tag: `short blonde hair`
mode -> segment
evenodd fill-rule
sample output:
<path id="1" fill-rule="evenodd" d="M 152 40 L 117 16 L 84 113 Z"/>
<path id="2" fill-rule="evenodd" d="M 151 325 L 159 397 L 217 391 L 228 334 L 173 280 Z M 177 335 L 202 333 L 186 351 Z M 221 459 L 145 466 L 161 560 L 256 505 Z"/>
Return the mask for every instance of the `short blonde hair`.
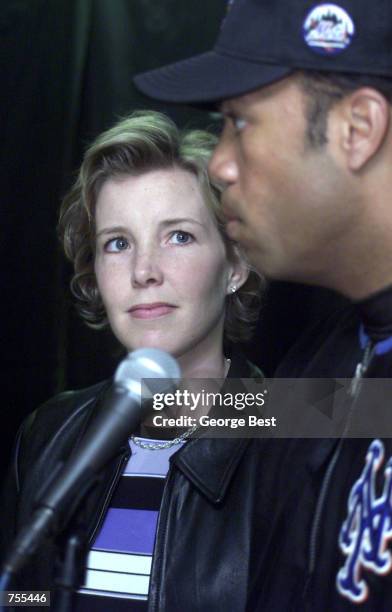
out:
<path id="1" fill-rule="evenodd" d="M 220 188 L 208 176 L 208 162 L 217 140 L 215 136 L 203 130 L 180 131 L 170 119 L 161 113 L 137 111 L 100 135 L 86 151 L 77 179 L 63 201 L 60 212 L 59 231 L 66 255 L 74 265 L 74 274 L 71 283 L 71 289 L 77 301 L 77 307 L 81 316 L 89 326 L 97 329 L 107 326 L 108 322 L 96 281 L 94 270 L 95 244 L 95 207 L 99 192 L 105 182 L 112 178 L 137 175 L 153 170 L 175 167 L 187 170 L 197 176 L 206 204 L 212 213 L 225 245 L 228 258 L 236 258 L 236 247 L 225 234 L 223 217 L 220 207 Z M 263 282 L 257 273 L 251 270 L 248 279 L 240 289 L 227 297 L 225 319 L 225 339 L 233 341 L 246 341 L 251 337 L 258 315 Z"/>

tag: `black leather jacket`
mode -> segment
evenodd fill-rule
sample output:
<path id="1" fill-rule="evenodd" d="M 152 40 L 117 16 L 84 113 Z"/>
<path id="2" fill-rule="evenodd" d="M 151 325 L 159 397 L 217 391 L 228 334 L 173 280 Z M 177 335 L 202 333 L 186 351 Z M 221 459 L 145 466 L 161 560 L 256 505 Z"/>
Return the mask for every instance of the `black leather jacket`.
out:
<path id="1" fill-rule="evenodd" d="M 160 509 L 151 575 L 148 608 L 149 612 L 198 612 L 230 610 L 237 612 L 253 610 L 258 588 L 258 572 L 261 565 L 262 529 L 266 524 L 258 479 L 263 458 L 262 439 L 207 439 L 192 439 L 173 455 Z M 58 461 L 64 460 L 79 444 L 93 414 L 99 407 L 100 399 L 109 385 L 105 382 L 81 391 L 63 393 L 44 404 L 25 421 L 18 435 L 13 462 L 6 488 L 7 504 L 2 521 L 3 545 L 6 549 L 16 533 L 30 516 L 38 492 L 51 476 Z M 119 449 L 118 454 L 103 471 L 99 483 L 89 493 L 71 519 L 69 531 L 80 530 L 86 538 L 86 549 L 90 545 L 100 526 L 111 497 L 130 452 L 128 446 Z M 46 544 L 20 573 L 14 588 L 53 591 L 58 559 L 62 551 L 63 537 Z M 256 373 L 244 359 L 233 356 L 230 377 L 251 377 Z M 84 579 L 81 559 L 80 582 Z"/>

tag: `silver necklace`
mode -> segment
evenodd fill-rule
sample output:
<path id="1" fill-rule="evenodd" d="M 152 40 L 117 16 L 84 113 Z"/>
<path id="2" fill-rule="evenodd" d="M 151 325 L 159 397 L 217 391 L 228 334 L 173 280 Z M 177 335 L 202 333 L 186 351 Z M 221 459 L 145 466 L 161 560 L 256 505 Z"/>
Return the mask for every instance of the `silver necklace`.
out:
<path id="1" fill-rule="evenodd" d="M 170 448 L 181 443 L 187 439 L 198 429 L 198 425 L 193 425 L 191 428 L 187 429 L 184 433 L 177 437 L 171 440 L 155 442 L 144 442 L 140 439 L 132 435 L 131 438 L 135 445 L 143 449 L 148 450 L 161 450 Z"/>
<path id="2" fill-rule="evenodd" d="M 160 450 L 167 449 L 180 444 L 187 439 L 198 429 L 198 425 L 193 425 L 182 434 L 174 439 L 163 442 L 164 441 L 154 442 L 144 442 L 139 438 L 132 434 L 131 439 L 135 445 L 145 450 Z M 225 376 L 226 376 L 230 367 L 231 363 L 231 359 L 225 358 L 226 365 L 226 369 Z"/>

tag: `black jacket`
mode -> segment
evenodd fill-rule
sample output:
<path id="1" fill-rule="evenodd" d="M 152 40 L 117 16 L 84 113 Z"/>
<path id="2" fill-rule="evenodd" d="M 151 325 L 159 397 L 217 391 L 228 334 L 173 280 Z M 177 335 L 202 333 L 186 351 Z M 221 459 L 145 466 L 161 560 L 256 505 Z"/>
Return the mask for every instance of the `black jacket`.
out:
<path id="1" fill-rule="evenodd" d="M 262 464 L 266 464 L 261 440 L 231 439 L 204 439 L 192 439 L 173 455 L 161 505 L 156 537 L 150 585 L 148 610 L 162 612 L 253 611 L 259 588 L 259 572 L 264 533 L 268 520 L 262 498 L 263 492 L 259 482 Z M 18 435 L 14 457 L 6 488 L 7 502 L 2 519 L 3 547 L 7 548 L 14 535 L 27 521 L 40 488 L 50 479 L 57 462 L 66 459 L 79 443 L 108 386 L 107 382 L 82 391 L 63 393 L 44 404 L 25 421 Z M 73 516 L 68 533 L 77 529 L 86 537 L 86 550 L 97 532 L 130 451 L 128 446 L 120 449 L 118 454 L 104 470 L 98 484 L 89 493 Z M 55 591 L 54 583 L 65 534 L 53 543 L 47 543 L 19 574 L 13 588 Z M 230 377 L 251 377 L 256 373 L 240 356 L 233 356 Z M 84 578 L 81 570 L 80 581 Z"/>
<path id="2" fill-rule="evenodd" d="M 347 309 L 312 329 L 289 354 L 276 373 L 277 378 L 311 379 L 316 378 L 351 378 L 360 372 L 358 365 L 362 363 L 362 379 L 381 379 L 365 381 L 339 397 L 342 403 L 333 406 L 337 415 L 344 404 L 351 412 L 351 427 L 359 412 L 370 416 L 362 438 L 350 436 L 350 425 L 343 439 L 288 439 L 283 447 L 275 444 L 269 464 L 276 475 L 275 486 L 279 501 L 272 509 L 269 539 L 265 541 L 264 555 L 268 562 L 261 569 L 261 582 L 257 609 L 265 611 L 328 612 L 390 612 L 392 608 L 392 495 L 388 495 L 388 485 L 392 463 L 392 441 L 385 430 L 378 433 L 379 438 L 366 437 L 374 419 L 386 418 L 386 423 L 392 424 L 392 386 L 387 381 L 392 379 L 392 289 Z M 380 449 L 384 449 L 384 457 L 366 464 Z M 292 406 L 288 396 L 282 399 L 287 410 Z M 367 471 L 366 465 L 372 465 L 372 470 Z"/>

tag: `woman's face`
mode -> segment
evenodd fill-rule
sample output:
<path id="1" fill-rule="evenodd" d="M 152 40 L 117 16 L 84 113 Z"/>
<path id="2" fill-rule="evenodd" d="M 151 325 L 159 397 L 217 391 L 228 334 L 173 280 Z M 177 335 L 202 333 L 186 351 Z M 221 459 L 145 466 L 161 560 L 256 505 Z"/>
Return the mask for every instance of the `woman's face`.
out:
<path id="1" fill-rule="evenodd" d="M 178 168 L 150 171 L 141 175 L 108 180 L 101 188 L 96 204 L 96 243 L 95 272 L 98 286 L 112 330 L 120 342 L 129 350 L 145 347 L 161 348 L 178 357 L 197 352 L 202 355 L 222 344 L 225 301 L 232 283 L 237 281 L 238 271 L 234 265 L 228 262 L 223 241 L 204 202 L 197 178 L 191 173 Z"/>

